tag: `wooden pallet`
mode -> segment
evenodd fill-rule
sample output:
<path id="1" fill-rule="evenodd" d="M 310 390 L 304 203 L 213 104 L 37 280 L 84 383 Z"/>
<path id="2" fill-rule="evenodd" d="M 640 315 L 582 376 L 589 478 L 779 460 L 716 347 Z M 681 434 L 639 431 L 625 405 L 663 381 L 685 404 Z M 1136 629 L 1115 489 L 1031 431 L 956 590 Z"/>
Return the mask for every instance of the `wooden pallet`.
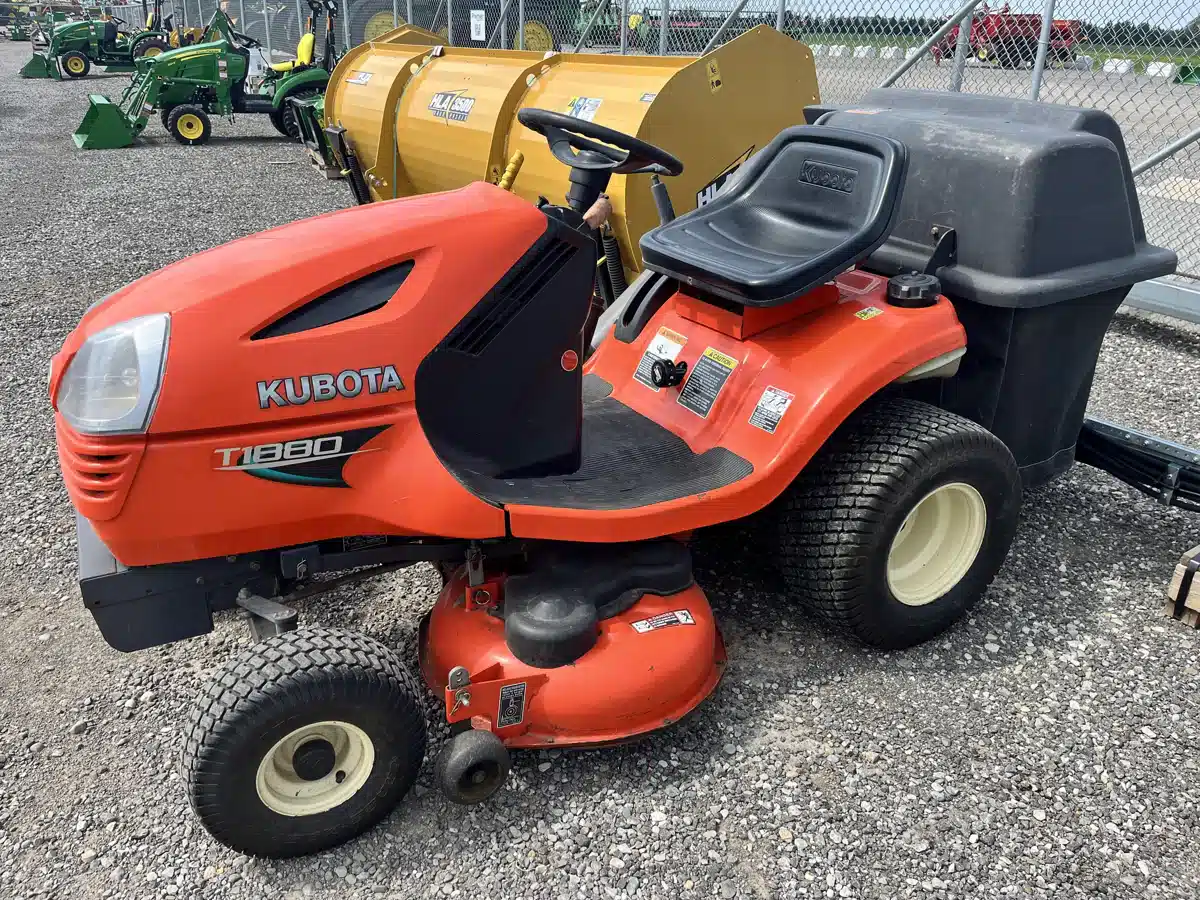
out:
<path id="1" fill-rule="evenodd" d="M 1175 569 L 1168 587 L 1167 594 L 1168 599 L 1163 611 L 1165 615 L 1179 620 L 1189 627 L 1200 630 L 1200 545 L 1193 548 L 1183 555 Z"/>

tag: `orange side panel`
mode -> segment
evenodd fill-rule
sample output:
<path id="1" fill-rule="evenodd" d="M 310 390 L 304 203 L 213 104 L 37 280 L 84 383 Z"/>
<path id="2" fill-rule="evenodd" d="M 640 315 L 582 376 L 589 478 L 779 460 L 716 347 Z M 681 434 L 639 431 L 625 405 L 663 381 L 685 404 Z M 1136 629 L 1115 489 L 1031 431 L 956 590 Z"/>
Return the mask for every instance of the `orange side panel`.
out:
<path id="1" fill-rule="evenodd" d="M 856 271 L 839 280 L 840 301 L 741 341 L 681 316 L 678 305 L 693 305 L 679 294 L 667 302 L 632 345 L 608 339 L 586 367 L 613 385 L 613 397 L 677 434 L 698 454 L 719 445 L 750 461 L 754 472 L 735 483 L 712 491 L 631 510 L 593 511 L 509 505 L 511 533 L 520 537 L 597 542 L 644 539 L 691 530 L 746 516 L 766 506 L 791 483 L 812 456 L 849 414 L 875 393 L 915 367 L 966 345 L 965 333 L 947 299 L 924 309 L 906 309 L 886 305 L 884 279 Z M 736 362 L 706 417 L 680 404 L 680 387 L 655 390 L 633 379 L 640 360 L 661 328 L 687 339 L 676 360 L 687 362 L 690 373 L 708 349 Z M 791 396 L 788 406 L 773 433 L 752 423 L 754 413 L 768 388 Z"/>
<path id="2" fill-rule="evenodd" d="M 133 487 L 119 516 L 96 522 L 87 505 L 76 504 L 91 519 L 99 537 L 123 564 L 135 566 L 213 557 L 363 534 L 419 535 L 470 538 L 500 537 L 505 534 L 504 512 L 467 492 L 439 463 L 420 428 L 412 404 L 397 404 L 369 415 L 335 418 L 236 436 L 186 436 L 147 444 Z M 226 448 L 293 440 L 318 434 L 381 426 L 387 427 L 347 460 L 343 473 L 349 488 L 306 487 L 259 478 L 244 471 L 219 470 Z"/>

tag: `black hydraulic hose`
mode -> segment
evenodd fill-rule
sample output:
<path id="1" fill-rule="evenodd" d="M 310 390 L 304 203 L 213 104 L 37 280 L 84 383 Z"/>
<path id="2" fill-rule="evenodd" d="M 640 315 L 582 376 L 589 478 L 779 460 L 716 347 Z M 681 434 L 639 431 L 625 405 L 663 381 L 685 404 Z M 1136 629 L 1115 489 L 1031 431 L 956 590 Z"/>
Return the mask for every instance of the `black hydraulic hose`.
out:
<path id="1" fill-rule="evenodd" d="M 611 227 L 605 225 L 601 234 L 604 253 L 614 299 L 624 293 L 628 286 L 626 281 L 619 244 Z"/>

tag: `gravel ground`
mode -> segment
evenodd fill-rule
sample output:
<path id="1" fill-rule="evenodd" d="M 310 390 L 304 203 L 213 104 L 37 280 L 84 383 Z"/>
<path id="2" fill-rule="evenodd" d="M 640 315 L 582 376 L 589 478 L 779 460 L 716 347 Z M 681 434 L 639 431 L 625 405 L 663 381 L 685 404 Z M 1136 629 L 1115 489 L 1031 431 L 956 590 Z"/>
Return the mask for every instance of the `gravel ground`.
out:
<path id="1" fill-rule="evenodd" d="M 189 814 L 176 773 L 179 712 L 210 670 L 247 639 L 242 625 L 224 618 L 210 637 L 128 656 L 106 647 L 76 595 L 71 511 L 57 473 L 45 383 L 47 360 L 90 302 L 163 263 L 260 228 L 345 205 L 346 188 L 319 180 L 263 121 L 217 122 L 217 138 L 206 148 L 176 147 L 155 122 L 136 150 L 82 153 L 69 141 L 89 90 L 118 91 L 124 79 L 93 79 L 85 84 L 21 81 L 14 76 L 29 46 L 0 44 L 0 177 L 13 219 L 0 235 L 6 279 L 0 287 L 0 435 L 2 534 L 0 621 L 0 897 L 90 898 L 658 897 L 1114 897 L 1193 898 L 1200 889 L 1200 760 L 1199 634 L 1159 615 L 1164 585 L 1180 552 L 1197 542 L 1196 518 L 1158 507 L 1102 474 L 1081 468 L 1027 499 L 1022 532 L 996 585 L 970 618 L 943 639 L 905 653 L 873 653 L 792 613 L 783 597 L 734 572 L 704 576 L 728 642 L 732 665 L 714 697 L 681 728 L 622 749 L 518 755 L 509 789 L 483 808 L 453 807 L 432 790 L 428 764 L 417 789 L 380 828 L 333 852 L 280 864 L 238 858 L 211 841 Z M 1200 444 L 1200 333 L 1146 317 L 1120 316 L 1110 332 L 1097 377 L 1094 408 L 1106 416 Z M 307 619 L 361 630 L 404 645 L 434 595 L 435 576 L 421 567 L 309 604 Z"/>

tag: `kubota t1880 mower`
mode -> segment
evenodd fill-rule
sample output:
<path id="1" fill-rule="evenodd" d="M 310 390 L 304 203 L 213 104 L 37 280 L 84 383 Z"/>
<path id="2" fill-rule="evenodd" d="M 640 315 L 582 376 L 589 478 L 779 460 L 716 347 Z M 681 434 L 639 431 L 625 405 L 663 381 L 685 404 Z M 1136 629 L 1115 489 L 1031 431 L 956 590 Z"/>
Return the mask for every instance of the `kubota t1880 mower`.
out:
<path id="1" fill-rule="evenodd" d="M 683 167 L 668 151 L 586 120 L 530 107 L 518 115 L 572 171 L 566 205 L 532 204 L 493 184 L 361 206 L 254 235 L 166 267 L 93 306 L 53 360 L 50 386 L 62 472 L 78 517 L 82 597 L 109 643 L 126 652 L 209 632 L 214 610 L 246 609 L 259 641 L 226 664 L 194 707 L 186 726 L 185 779 L 193 809 L 216 839 L 251 855 L 286 856 L 328 848 L 379 821 L 413 784 L 427 748 L 421 696 L 402 658 L 370 637 L 326 628 L 297 628 L 289 594 L 311 595 L 349 578 L 424 561 L 437 563 L 445 586 L 420 630 L 419 668 L 452 728 L 436 764 L 440 786 L 458 802 L 482 801 L 505 781 L 509 748 L 584 746 L 623 741 L 670 725 L 697 707 L 719 682 L 726 656 L 712 611 L 692 572 L 687 540 L 696 530 L 750 516 L 796 599 L 880 647 L 906 647 L 945 630 L 980 597 L 1004 560 L 1018 522 L 1025 459 L 1045 475 L 1043 434 L 1054 434 L 1095 363 L 1073 332 L 1052 328 L 1057 376 L 1026 397 L 1002 395 L 1005 429 L 1025 403 L 1026 429 L 1007 443 L 970 419 L 907 395 L 925 384 L 943 385 L 951 403 L 983 398 L 999 350 L 1030 343 L 1021 314 L 1071 315 L 1086 338 L 1134 280 L 1173 267 L 1174 254 L 1145 245 L 1116 125 L 1100 113 L 991 108 L 999 99 L 879 92 L 872 114 L 832 113 L 848 124 L 790 127 L 752 158 L 709 204 L 652 230 L 640 241 L 647 269 L 606 314 L 589 356 L 582 332 L 591 301 L 605 188 L 613 173 L 676 176 Z M 975 193 L 982 218 L 937 223 Z M 1037 368 L 1013 358 L 1003 389 Z M 1060 215 L 1085 199 L 1088 216 L 1067 227 Z M 1028 240 L 1043 215 L 1057 224 Z M 989 325 L 979 306 L 1004 313 Z M 1071 460 L 1051 451 L 1057 472 Z"/>
<path id="2" fill-rule="evenodd" d="M 206 28 L 204 42 L 175 49 L 138 62 L 136 73 L 117 104 L 98 94 L 89 95 L 89 110 L 74 134 L 75 145 L 83 149 L 106 149 L 130 146 L 147 125 L 154 112 L 158 110 L 163 125 L 179 144 L 197 145 L 206 143 L 213 135 L 210 115 L 267 114 L 277 131 L 297 141 L 300 134 L 289 98 L 312 97 L 323 93 L 336 59 L 333 23 L 337 7 L 336 0 L 308 0 L 314 14 L 309 19 L 309 29 L 298 43 L 296 59 L 263 65 L 258 79 L 251 79 L 251 55 L 259 52 L 259 41 L 235 31 L 226 13 L 218 8 Z M 324 53 L 321 59 L 314 58 L 316 20 L 322 12 L 327 14 Z"/>

